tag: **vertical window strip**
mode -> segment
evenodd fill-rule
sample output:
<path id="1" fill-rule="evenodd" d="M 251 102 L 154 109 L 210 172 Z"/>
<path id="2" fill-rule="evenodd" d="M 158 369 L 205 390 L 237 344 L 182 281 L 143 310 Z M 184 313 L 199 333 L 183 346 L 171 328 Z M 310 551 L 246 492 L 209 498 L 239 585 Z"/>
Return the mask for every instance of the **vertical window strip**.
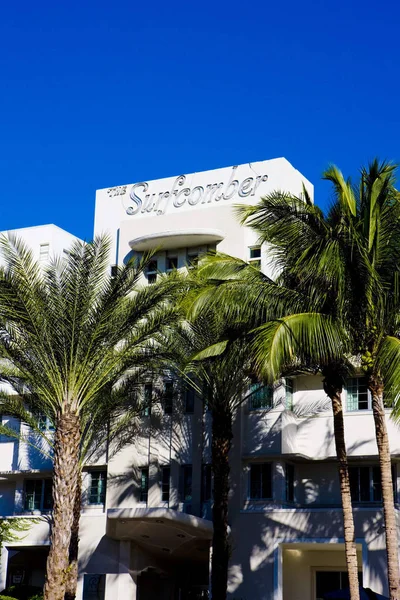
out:
<path id="1" fill-rule="evenodd" d="M 170 467 L 163 467 L 162 470 L 162 501 L 165 502 L 169 502 L 170 496 Z"/>
<path id="2" fill-rule="evenodd" d="M 140 502 L 145 502 L 147 505 L 148 498 L 149 476 L 149 471 L 148 467 L 141 469 L 140 495 Z"/>

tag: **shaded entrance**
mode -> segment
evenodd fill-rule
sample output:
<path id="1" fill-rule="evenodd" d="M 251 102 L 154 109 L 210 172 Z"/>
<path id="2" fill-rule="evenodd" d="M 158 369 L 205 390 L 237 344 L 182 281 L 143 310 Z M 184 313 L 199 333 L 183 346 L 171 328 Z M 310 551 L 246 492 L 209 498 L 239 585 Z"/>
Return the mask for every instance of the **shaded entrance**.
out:
<path id="1" fill-rule="evenodd" d="M 7 587 L 14 585 L 26 585 L 35 586 L 42 588 L 45 581 L 46 564 L 49 548 L 41 546 L 41 547 L 8 547 L 7 583 Z"/>

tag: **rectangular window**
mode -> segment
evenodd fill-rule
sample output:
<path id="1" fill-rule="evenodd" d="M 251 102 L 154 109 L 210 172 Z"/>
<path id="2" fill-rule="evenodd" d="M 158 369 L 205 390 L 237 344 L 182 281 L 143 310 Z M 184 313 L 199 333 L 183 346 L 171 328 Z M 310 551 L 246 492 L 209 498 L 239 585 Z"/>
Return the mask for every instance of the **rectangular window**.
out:
<path id="1" fill-rule="evenodd" d="M 118 265 L 112 265 L 110 269 L 111 277 L 111 278 L 115 278 L 117 276 L 118 272 Z"/>
<path id="2" fill-rule="evenodd" d="M 273 392 L 272 387 L 258 382 L 257 382 L 250 385 L 249 404 L 249 410 L 264 410 L 272 408 L 273 398 Z"/>
<path id="3" fill-rule="evenodd" d="M 316 600 L 323 600 L 326 594 L 340 590 L 344 590 L 348 589 L 349 585 L 348 575 L 347 571 L 338 571 L 331 570 L 327 571 L 316 571 L 315 576 L 315 596 Z M 359 572 L 359 581 L 361 587 L 363 585 L 362 572 Z"/>
<path id="4" fill-rule="evenodd" d="M 146 275 L 148 283 L 148 284 L 152 284 L 156 282 L 157 278 L 158 265 L 157 260 L 153 259 L 154 260 L 150 260 L 147 266 L 146 271 Z"/>
<path id="5" fill-rule="evenodd" d="M 151 414 L 151 408 L 152 400 L 153 388 L 152 383 L 147 383 L 144 387 L 144 404 L 142 412 L 143 417 L 144 416 L 150 416 Z"/>
<path id="6" fill-rule="evenodd" d="M 43 413 L 39 413 L 38 418 L 38 428 L 42 431 L 54 431 L 54 426 L 48 416 L 47 416 Z"/>
<path id="7" fill-rule="evenodd" d="M 291 463 L 286 463 L 285 470 L 286 479 L 285 483 L 286 501 L 289 502 L 294 502 L 294 465 L 290 464 Z"/>
<path id="8" fill-rule="evenodd" d="M 285 378 L 285 399 L 286 409 L 289 410 L 293 410 L 293 396 L 294 388 L 293 379 L 289 378 Z"/>
<path id="9" fill-rule="evenodd" d="M 104 505 L 105 501 L 106 490 L 107 472 L 105 471 L 90 471 L 90 484 L 88 504 L 92 505 Z"/>
<path id="10" fill-rule="evenodd" d="M 184 407 L 185 413 L 190 413 L 190 414 L 194 412 L 195 392 L 193 388 L 189 385 L 186 385 L 184 391 L 184 402 L 185 406 Z"/>
<path id="11" fill-rule="evenodd" d="M 187 265 L 189 269 L 196 267 L 199 259 L 199 252 L 192 251 L 187 253 Z"/>
<path id="12" fill-rule="evenodd" d="M 164 384 L 163 402 L 164 404 L 164 414 L 172 414 L 173 410 L 173 397 L 174 389 L 173 382 L 171 381 L 165 381 Z"/>
<path id="13" fill-rule="evenodd" d="M 365 377 L 359 377 L 357 378 L 352 378 L 348 379 L 346 383 L 347 403 L 347 410 L 350 411 L 366 410 L 371 409 L 370 395 L 367 386 L 367 382 Z"/>
<path id="14" fill-rule="evenodd" d="M 169 272 L 176 270 L 178 266 L 178 258 L 175 256 L 167 256 L 166 261 L 166 271 Z"/>
<path id="15" fill-rule="evenodd" d="M 49 256 L 49 247 L 50 247 L 49 243 L 43 243 L 45 244 L 40 244 L 39 255 L 39 259 L 40 261 L 44 261 L 48 260 Z"/>
<path id="16" fill-rule="evenodd" d="M 162 470 L 162 501 L 165 502 L 169 502 L 170 496 L 170 467 L 163 467 Z"/>
<path id="17" fill-rule="evenodd" d="M 202 464 L 202 471 L 201 494 L 201 503 L 209 502 L 212 498 L 212 473 L 211 464 Z"/>
<path id="18" fill-rule="evenodd" d="M 249 499 L 254 500 L 272 499 L 272 470 L 271 463 L 255 463 L 250 465 L 249 478 Z"/>
<path id="19" fill-rule="evenodd" d="M 104 600 L 105 598 L 106 574 L 90 574 L 84 573 L 83 593 L 82 600 Z"/>
<path id="20" fill-rule="evenodd" d="M 149 477 L 149 469 L 147 468 L 142 468 L 141 471 L 140 493 L 140 502 L 144 502 L 147 503 L 148 499 Z"/>
<path id="21" fill-rule="evenodd" d="M 186 503 L 187 502 L 191 502 L 192 498 L 192 465 L 184 465 L 181 467 L 182 471 L 182 501 Z"/>
<path id="22" fill-rule="evenodd" d="M 382 502 L 382 494 L 380 470 L 380 466 L 362 466 L 360 467 L 349 467 L 350 486 L 351 490 L 352 501 L 356 503 L 369 502 Z M 395 465 L 392 465 L 392 476 L 394 499 L 397 500 L 396 487 L 396 470 Z"/>
<path id="23" fill-rule="evenodd" d="M 51 510 L 53 504 L 52 499 L 52 479 L 33 479 L 25 481 L 24 508 L 25 511 L 36 511 L 34 510 L 42 511 Z"/>
<path id="24" fill-rule="evenodd" d="M 253 246 L 249 248 L 249 256 L 250 260 L 255 259 L 260 259 L 261 257 L 261 246 Z"/>

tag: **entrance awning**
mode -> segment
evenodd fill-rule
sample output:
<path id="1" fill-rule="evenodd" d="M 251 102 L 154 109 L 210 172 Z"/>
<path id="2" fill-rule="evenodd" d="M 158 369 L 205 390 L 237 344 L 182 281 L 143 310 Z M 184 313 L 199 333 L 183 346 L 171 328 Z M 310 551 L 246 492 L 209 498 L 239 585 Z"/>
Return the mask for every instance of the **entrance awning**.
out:
<path id="1" fill-rule="evenodd" d="M 108 509 L 106 532 L 107 536 L 117 540 L 132 541 L 146 549 L 152 553 L 179 558 L 188 558 L 200 560 L 207 559 L 209 546 L 213 533 L 213 522 L 191 515 L 165 508 L 137 508 L 135 509 Z"/>

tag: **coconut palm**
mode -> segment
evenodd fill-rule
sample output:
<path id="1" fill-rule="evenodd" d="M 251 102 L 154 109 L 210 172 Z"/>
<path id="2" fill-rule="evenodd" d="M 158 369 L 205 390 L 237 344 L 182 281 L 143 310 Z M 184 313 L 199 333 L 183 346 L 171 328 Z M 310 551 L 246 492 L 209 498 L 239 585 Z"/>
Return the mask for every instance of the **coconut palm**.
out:
<path id="1" fill-rule="evenodd" d="M 239 260 L 224 256 L 214 256 L 200 261 L 198 268 L 191 272 L 190 292 L 185 299 L 186 319 L 177 345 L 184 356 L 191 356 L 187 369 L 196 376 L 199 391 L 212 414 L 212 469 L 214 477 L 214 492 L 213 521 L 214 527 L 211 584 L 213 599 L 226 600 L 227 578 L 230 549 L 228 533 L 229 456 L 233 435 L 233 424 L 238 410 L 242 403 L 250 399 L 251 393 L 263 394 L 262 384 L 255 392 L 249 392 L 255 373 L 255 364 L 250 352 L 251 335 L 247 335 L 249 329 L 256 326 L 261 318 L 268 321 L 283 313 L 283 307 L 304 305 L 304 298 L 283 286 L 279 287 L 256 269 Z M 319 327 L 310 330 L 310 345 L 319 349 L 321 357 L 330 353 L 338 358 L 343 350 L 340 336 L 336 335 L 335 326 L 331 319 L 317 314 L 314 318 L 319 321 Z M 314 315 L 309 313 L 309 319 L 313 321 Z M 290 362 L 293 368 L 294 361 L 292 356 Z"/>
<path id="2" fill-rule="evenodd" d="M 334 420 L 334 433 L 337 455 L 343 512 L 345 547 L 350 590 L 352 600 L 359 600 L 358 568 L 347 456 L 345 443 L 343 411 L 341 397 L 345 378 L 351 368 L 351 364 L 342 358 L 348 344 L 348 336 L 340 321 L 333 316 L 336 312 L 335 296 L 328 302 L 325 294 L 309 288 L 305 294 L 300 285 L 296 288 L 294 276 L 282 262 L 279 266 L 281 273 L 276 281 L 272 281 L 260 271 L 240 260 L 226 256 L 218 255 L 201 262 L 199 269 L 200 275 L 209 281 L 209 287 L 200 291 L 195 303 L 196 312 L 204 306 L 219 308 L 225 323 L 234 323 L 243 331 L 251 332 L 248 341 L 248 353 L 253 355 L 254 368 L 262 379 L 272 383 L 281 377 L 305 371 L 311 372 L 322 371 L 325 392 L 331 400 Z M 310 202 L 308 209 L 301 200 L 300 210 L 320 213 Z M 324 310 L 325 314 L 315 312 L 317 308 Z"/>
<path id="3" fill-rule="evenodd" d="M 400 255 L 400 198 L 394 186 L 395 166 L 375 160 L 366 168 L 362 168 L 359 187 L 355 189 L 335 166 L 324 172 L 324 178 L 332 182 L 335 192 L 335 200 L 326 217 L 318 208 L 313 206 L 306 194 L 301 198 L 278 192 L 263 199 L 258 206 L 241 208 L 242 219 L 260 234 L 261 240 L 271 244 L 276 264 L 281 271 L 281 277 L 312 298 L 316 293 L 322 303 L 322 310 L 326 310 L 339 320 L 351 336 L 351 354 L 360 356 L 371 394 L 381 474 L 382 497 L 386 536 L 389 591 L 391 600 L 399 600 L 398 546 L 393 496 L 390 454 L 384 408 L 383 395 L 385 382 L 388 394 L 397 399 L 396 393 L 400 386 L 399 299 L 398 290 Z M 343 508 L 346 534 L 346 521 L 350 524 L 350 511 L 345 510 L 344 499 L 350 508 L 347 466 L 340 458 L 346 450 L 334 431 L 339 458 Z M 331 398 L 335 416 L 335 404 L 341 415 L 342 409 L 339 400 L 342 387 L 342 378 L 336 378 L 336 369 L 329 365 L 325 373 L 325 389 Z M 259 360 L 264 345 L 259 342 Z M 344 417 L 340 416 L 340 432 Z M 354 524 L 352 524 L 353 540 L 354 545 Z"/>
<path id="4" fill-rule="evenodd" d="M 111 242 L 106 238 L 96 238 L 90 245 L 76 241 L 65 261 L 57 261 L 42 269 L 33 259 L 32 254 L 21 241 L 11 237 L 0 240 L 6 266 L 0 270 L 0 311 L 2 358 L 0 373 L 2 379 L 18 389 L 21 381 L 39 410 L 50 416 L 54 425 L 53 480 L 53 522 L 44 593 L 45 600 L 63 600 L 69 563 L 69 550 L 79 476 L 83 433 L 96 413 L 99 400 L 107 390 L 123 385 L 129 375 L 150 359 L 160 346 L 163 330 L 175 319 L 175 312 L 166 302 L 171 292 L 171 287 L 159 286 L 140 286 L 139 281 L 148 256 L 139 264 L 131 262 L 118 269 L 114 277 L 109 276 L 108 258 Z"/>

